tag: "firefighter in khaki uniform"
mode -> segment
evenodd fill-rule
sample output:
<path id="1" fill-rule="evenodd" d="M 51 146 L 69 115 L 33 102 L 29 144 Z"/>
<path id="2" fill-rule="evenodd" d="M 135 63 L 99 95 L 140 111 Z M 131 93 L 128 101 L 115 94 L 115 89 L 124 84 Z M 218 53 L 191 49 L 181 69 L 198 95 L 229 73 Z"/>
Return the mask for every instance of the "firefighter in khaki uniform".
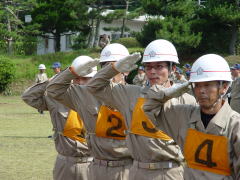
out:
<path id="1" fill-rule="evenodd" d="M 148 98 L 149 98 L 144 106 L 144 111 L 153 122 L 161 123 L 164 126 L 166 126 L 167 132 L 180 146 L 184 153 L 187 163 L 187 167 L 184 172 L 184 178 L 187 180 L 240 180 L 240 114 L 232 110 L 224 96 L 227 91 L 230 82 L 232 81 L 229 67 L 225 59 L 220 56 L 213 54 L 209 54 L 201 57 L 193 64 L 189 81 L 192 85 L 199 106 L 187 105 L 169 105 L 168 102 L 164 103 L 164 99 L 171 97 L 174 93 L 181 94 L 182 89 L 186 87 L 188 83 L 179 88 L 171 89 L 167 92 L 162 91 L 156 92 L 153 90 L 148 91 Z"/>
<path id="2" fill-rule="evenodd" d="M 50 83 L 47 89 L 48 95 L 54 98 L 65 105 L 77 111 L 82 118 L 87 131 L 87 140 L 94 159 L 90 166 L 90 173 L 91 175 L 90 179 L 99 180 L 103 179 L 106 180 L 127 180 L 129 175 L 129 170 L 132 165 L 132 159 L 127 147 L 124 133 L 126 129 L 122 115 L 105 104 L 99 101 L 88 91 L 86 86 L 69 85 L 69 82 L 77 76 L 81 76 L 98 63 L 98 61 L 86 56 L 80 56 L 74 60 L 70 68 L 67 69 Z M 119 44 L 111 44 L 102 49 L 100 61 L 106 63 L 120 59 L 129 55 L 128 50 L 123 46 Z M 122 74 L 117 77 L 113 77 L 115 82 L 122 80 Z"/>
<path id="3" fill-rule="evenodd" d="M 37 109 L 44 110 L 48 110 L 50 113 L 52 123 L 54 132 L 55 147 L 58 153 L 55 164 L 53 172 L 53 180 L 89 180 L 88 171 L 88 167 L 93 158 L 90 156 L 90 152 L 86 143 L 85 136 L 85 129 L 82 122 L 81 117 L 74 111 L 63 105 L 46 95 L 46 87 L 49 83 L 49 81 L 45 81 L 44 83 L 40 83 L 33 86 L 29 88 L 23 93 L 22 98 L 27 104 Z"/>
<path id="4" fill-rule="evenodd" d="M 231 86 L 231 99 L 230 104 L 231 108 L 239 113 L 240 113 L 240 64 L 235 64 L 232 69 L 232 75 L 234 79 Z"/>
<path id="5" fill-rule="evenodd" d="M 109 82 L 110 79 L 120 72 L 128 72 L 137 67 L 135 64 L 140 58 L 140 53 L 135 53 L 122 59 L 111 65 L 106 66 L 95 75 L 88 84 L 88 88 L 93 94 L 95 96 L 111 106 L 119 110 L 123 115 L 126 121 L 127 131 L 127 141 L 128 147 L 134 160 L 133 166 L 130 170 L 130 179 L 143 180 L 150 180 L 161 179 L 170 180 L 183 179 L 183 168 L 181 164 L 184 160 L 180 149 L 172 139 L 172 138 L 156 127 L 147 117 L 143 111 L 142 107 L 144 103 L 146 94 L 149 88 L 150 87 L 141 87 L 133 85 L 117 85 L 112 87 Z M 169 41 L 163 40 L 157 40 L 150 43 L 146 48 L 144 53 L 143 62 L 145 66 L 145 72 L 152 87 L 159 88 L 168 88 L 173 84 L 169 80 L 169 75 L 171 74 L 173 63 L 178 63 L 178 57 L 175 47 Z M 184 103 L 195 104 L 196 102 L 194 97 L 187 94 L 185 94 L 179 98 L 174 99 L 169 103 L 176 104 Z"/>

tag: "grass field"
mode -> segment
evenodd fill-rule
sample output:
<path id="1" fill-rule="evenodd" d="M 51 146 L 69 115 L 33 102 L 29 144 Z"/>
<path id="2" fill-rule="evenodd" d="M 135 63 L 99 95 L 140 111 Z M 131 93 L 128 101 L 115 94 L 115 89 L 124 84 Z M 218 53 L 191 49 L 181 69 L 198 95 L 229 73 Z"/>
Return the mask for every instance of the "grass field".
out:
<path id="1" fill-rule="evenodd" d="M 52 134 L 52 127 L 48 111 L 43 115 L 41 115 L 34 109 L 28 106 L 21 100 L 20 96 L 12 96 L 8 97 L 0 96 L 0 180 L 48 180 L 52 179 L 52 171 L 56 155 L 56 153 L 53 140 L 46 137 Z"/>

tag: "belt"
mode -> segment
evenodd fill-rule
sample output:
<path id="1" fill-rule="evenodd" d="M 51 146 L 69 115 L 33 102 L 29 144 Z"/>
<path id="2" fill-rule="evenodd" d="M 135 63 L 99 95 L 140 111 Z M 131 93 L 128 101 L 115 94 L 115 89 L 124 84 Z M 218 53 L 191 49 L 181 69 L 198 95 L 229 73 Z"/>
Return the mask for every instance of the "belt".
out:
<path id="1" fill-rule="evenodd" d="M 92 162 L 93 158 L 94 157 L 78 157 L 66 156 L 59 154 L 58 153 L 58 158 L 60 158 L 60 159 L 76 163 L 83 163 Z"/>
<path id="2" fill-rule="evenodd" d="M 160 169 L 166 169 L 178 167 L 181 165 L 176 162 L 172 161 L 168 161 L 156 162 L 148 163 L 136 161 L 134 159 L 133 166 L 136 166 L 140 168 L 147 169 L 153 169 L 151 170 Z"/>
<path id="3" fill-rule="evenodd" d="M 114 161 L 108 160 L 102 160 L 94 158 L 93 161 L 94 164 L 105 166 L 114 167 L 118 167 L 127 165 L 132 164 L 133 160 L 132 159 L 118 160 Z"/>

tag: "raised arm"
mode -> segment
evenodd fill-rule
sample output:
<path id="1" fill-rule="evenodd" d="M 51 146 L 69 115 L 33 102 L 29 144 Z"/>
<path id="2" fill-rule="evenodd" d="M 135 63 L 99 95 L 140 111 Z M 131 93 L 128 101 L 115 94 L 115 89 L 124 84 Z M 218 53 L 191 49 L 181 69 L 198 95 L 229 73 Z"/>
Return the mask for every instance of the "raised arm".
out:
<path id="1" fill-rule="evenodd" d="M 87 87 L 79 85 L 75 85 L 71 83 L 72 80 L 78 77 L 83 77 L 88 74 L 92 72 L 92 67 L 94 67 L 97 65 L 98 61 L 91 58 L 87 56 L 79 56 L 73 61 L 71 66 L 64 71 L 60 73 L 52 79 L 47 87 L 47 95 L 60 102 L 61 103 L 74 110 L 76 110 L 76 102 L 80 100 L 79 98 L 79 94 L 83 94 L 83 91 L 87 89 L 85 88 Z"/>
<path id="2" fill-rule="evenodd" d="M 77 77 L 71 73 L 68 67 L 67 69 L 60 73 L 52 79 L 49 83 L 47 87 L 47 95 L 52 98 L 58 101 L 63 104 L 72 109 L 74 109 L 73 101 L 72 101 L 75 97 L 76 99 L 76 94 L 70 90 L 74 88 L 75 87 L 70 85 L 72 85 L 71 80 Z"/>
<path id="3" fill-rule="evenodd" d="M 155 125 L 160 125 L 161 128 L 162 126 L 167 134 L 168 134 L 177 142 L 179 141 L 178 137 L 179 133 L 179 130 L 186 125 L 186 118 L 182 118 L 182 114 L 184 116 L 189 113 L 185 111 L 191 110 L 191 108 L 184 108 L 191 105 L 187 105 L 179 104 L 178 100 L 172 98 L 177 98 L 183 94 L 187 91 L 188 91 L 188 83 L 184 83 L 186 84 L 180 84 L 177 86 L 165 89 L 158 88 L 158 85 L 154 86 L 148 91 L 147 96 L 147 100 L 143 108 L 148 117 L 152 120 L 153 123 L 158 123 Z"/>
<path id="4" fill-rule="evenodd" d="M 119 84 L 117 85 L 113 85 L 110 81 L 113 77 L 122 72 L 126 72 L 130 71 L 133 67 L 127 68 L 122 65 L 117 64 L 118 62 L 114 64 L 110 64 L 99 71 L 91 80 L 87 85 L 89 91 L 97 98 L 102 101 L 109 106 L 110 106 L 119 110 L 120 110 L 121 107 L 128 105 L 131 103 L 131 99 L 136 97 L 135 96 L 140 93 L 137 93 L 140 91 L 140 87 L 131 85 L 123 85 Z M 124 60 L 131 59 L 135 59 L 131 62 L 134 67 L 135 61 L 139 59 L 139 54 L 133 54 L 124 59 Z"/>
<path id="5" fill-rule="evenodd" d="M 48 83 L 48 81 L 44 81 L 46 82 L 36 84 L 32 86 L 25 90 L 21 97 L 24 102 L 30 106 L 42 111 L 47 110 L 48 110 L 46 103 L 45 94 L 46 87 Z"/>

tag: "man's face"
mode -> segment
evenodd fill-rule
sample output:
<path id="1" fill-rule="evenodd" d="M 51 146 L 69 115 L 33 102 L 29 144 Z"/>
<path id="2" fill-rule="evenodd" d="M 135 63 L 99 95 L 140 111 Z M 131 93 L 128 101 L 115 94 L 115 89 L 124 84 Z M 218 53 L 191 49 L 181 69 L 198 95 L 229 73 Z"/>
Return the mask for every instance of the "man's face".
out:
<path id="1" fill-rule="evenodd" d="M 204 109 L 211 109 L 218 99 L 220 94 L 224 94 L 226 92 L 227 88 L 226 84 L 223 85 L 225 86 L 220 87 L 220 85 L 218 81 L 211 81 L 207 82 L 198 82 L 194 83 L 194 91 L 196 98 L 199 103 L 200 107 Z"/>
<path id="2" fill-rule="evenodd" d="M 140 69 L 138 70 L 138 74 L 144 74 L 144 70 Z"/>
<path id="3" fill-rule="evenodd" d="M 234 70 L 231 70 L 231 73 L 233 77 L 238 77 L 240 73 L 240 70 L 236 69 L 232 69 Z"/>
<path id="4" fill-rule="evenodd" d="M 84 85 L 88 83 L 88 81 L 92 78 L 88 77 L 77 77 L 79 78 L 75 78 L 73 81 L 74 84 Z"/>
<path id="5" fill-rule="evenodd" d="M 155 85 L 156 84 L 161 85 L 168 80 L 169 72 L 168 68 L 168 64 L 165 62 L 150 62 L 145 64 L 145 72 L 148 79 L 151 85 Z"/>
<path id="6" fill-rule="evenodd" d="M 41 74 L 45 72 L 45 69 L 40 69 L 39 71 Z"/>
<path id="7" fill-rule="evenodd" d="M 53 68 L 54 73 L 57 74 L 61 71 L 60 68 Z"/>
<path id="8" fill-rule="evenodd" d="M 181 78 L 181 74 L 179 72 L 175 72 L 175 75 L 177 79 L 180 79 Z"/>

